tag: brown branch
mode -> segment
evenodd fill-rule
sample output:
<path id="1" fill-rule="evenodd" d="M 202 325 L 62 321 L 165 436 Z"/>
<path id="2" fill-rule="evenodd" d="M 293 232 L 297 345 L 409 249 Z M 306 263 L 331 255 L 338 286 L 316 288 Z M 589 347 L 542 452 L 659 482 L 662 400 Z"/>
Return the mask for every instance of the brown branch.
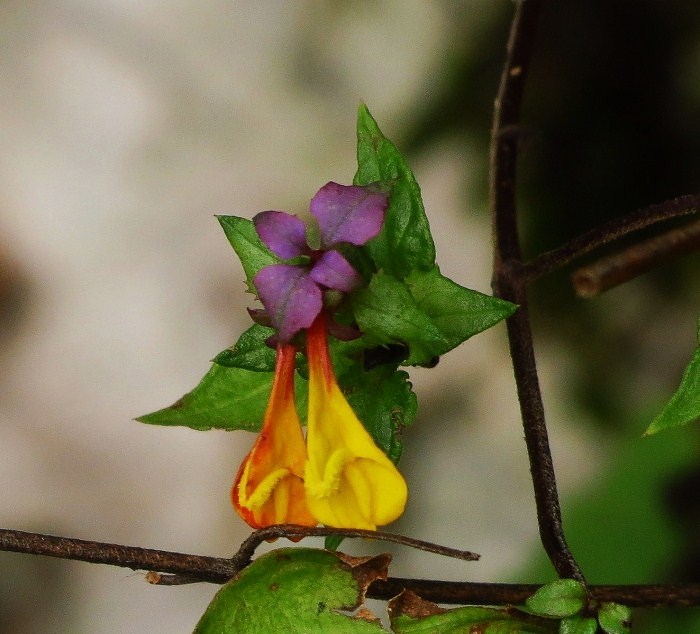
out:
<path id="1" fill-rule="evenodd" d="M 219 558 L 127 546 L 17 531 L 0 528 L 0 550 L 34 554 L 95 563 L 99 563 L 140 570 L 154 569 L 161 572 L 149 572 L 146 577 L 148 581 L 162 585 L 175 585 L 179 583 L 206 582 L 223 584 L 242 570 L 242 561 L 248 557 L 250 547 L 272 537 L 308 535 L 339 534 L 364 537 L 367 533 L 376 538 L 377 534 L 371 531 L 344 531 L 340 529 L 310 529 L 292 526 L 279 526 L 255 532 L 242 544 L 243 558 Z M 367 594 L 369 598 L 388 599 L 397 595 L 404 589 L 409 589 L 426 599 L 447 604 L 496 605 L 519 604 L 536 591 L 539 585 L 459 582 L 435 580 L 390 578 L 372 583 Z M 595 600 L 622 603 L 631 607 L 688 607 L 700 605 L 700 584 L 644 585 L 589 586 L 590 597 Z M 392 541 L 405 544 L 422 545 L 426 542 L 391 534 Z M 464 558 L 473 557 L 472 552 Z"/>
<path id="2" fill-rule="evenodd" d="M 576 270 L 571 278 L 576 294 L 583 298 L 590 298 L 632 279 L 660 265 L 671 258 L 690 253 L 700 249 L 700 219 L 681 227 L 675 228 L 617 253 L 601 259 L 590 265 Z"/>
<path id="3" fill-rule="evenodd" d="M 655 204 L 608 222 L 573 239 L 560 247 L 544 253 L 524 265 L 523 273 L 529 281 L 533 281 L 546 274 L 561 268 L 582 256 L 608 243 L 635 231 L 672 218 L 695 213 L 700 209 L 700 194 L 691 194 Z"/>
<path id="4" fill-rule="evenodd" d="M 294 539 L 302 537 L 337 535 L 350 538 L 363 538 L 396 543 L 440 555 L 467 561 L 476 561 L 480 556 L 473 552 L 455 549 L 405 536 L 377 531 L 354 529 L 340 529 L 325 527 L 307 527 L 292 525 L 275 525 L 255 531 L 242 543 L 234 556 L 229 559 L 201 556 L 70 538 L 5 529 L 0 529 L 0 551 L 7 551 L 47 556 L 152 571 L 146 578 L 152 583 L 174 585 L 203 581 L 222 583 L 231 578 L 249 564 L 256 549 L 264 541 L 282 537 Z"/>
<path id="5" fill-rule="evenodd" d="M 545 550 L 559 576 L 584 581 L 583 576 L 566 542 L 563 529 L 557 489 L 536 365 L 527 304 L 527 280 L 523 272 L 522 255 L 517 224 L 516 190 L 517 130 L 527 71 L 533 48 L 537 23 L 542 3 L 538 0 L 521 0 L 517 5 L 511 28 L 506 59 L 495 104 L 490 157 L 490 192 L 494 245 L 494 270 L 492 283 L 495 295 L 521 305 L 519 309 L 506 323 L 534 490 L 540 536 Z"/>
<path id="6" fill-rule="evenodd" d="M 188 575 L 203 581 L 222 583 L 232 577 L 238 571 L 232 560 L 135 547 L 5 529 L 0 529 L 0 550 L 30 554 L 43 555 L 65 559 L 120 566 L 137 570 L 155 570 L 167 573 Z"/>

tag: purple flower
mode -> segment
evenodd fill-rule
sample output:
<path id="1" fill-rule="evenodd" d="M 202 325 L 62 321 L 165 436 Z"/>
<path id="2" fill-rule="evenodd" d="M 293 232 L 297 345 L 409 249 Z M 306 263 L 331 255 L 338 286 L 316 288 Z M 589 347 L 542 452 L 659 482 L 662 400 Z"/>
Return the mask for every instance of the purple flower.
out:
<path id="1" fill-rule="evenodd" d="M 330 181 L 317 192 L 310 202 L 310 211 L 318 223 L 320 248 L 314 249 L 307 243 L 307 226 L 296 216 L 279 211 L 267 211 L 257 214 L 253 219 L 256 230 L 261 239 L 274 254 L 283 259 L 307 256 L 310 264 L 275 264 L 264 267 L 255 276 L 253 280 L 270 323 L 277 331 L 276 341 L 287 343 L 298 331 L 308 328 L 323 308 L 323 292 L 328 289 L 349 293 L 362 282 L 360 275 L 335 247 L 345 243 L 361 246 L 381 231 L 389 197 L 371 186 L 345 186 Z"/>

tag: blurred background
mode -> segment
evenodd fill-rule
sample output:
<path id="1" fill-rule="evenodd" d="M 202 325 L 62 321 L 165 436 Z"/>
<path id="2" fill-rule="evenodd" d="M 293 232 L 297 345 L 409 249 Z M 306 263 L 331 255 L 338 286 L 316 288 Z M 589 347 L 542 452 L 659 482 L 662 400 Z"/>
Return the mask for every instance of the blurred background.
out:
<path id="1" fill-rule="evenodd" d="M 213 214 L 249 216 L 266 209 L 300 211 L 327 180 L 349 183 L 355 171 L 354 132 L 357 104 L 365 100 L 387 136 L 407 153 L 421 185 L 443 272 L 465 286 L 490 293 L 490 234 L 487 197 L 488 133 L 513 5 L 509 0 L 347 1 L 170 2 L 5 0 L 0 6 L 0 418 L 0 525 L 9 528 L 200 554 L 228 556 L 249 532 L 229 506 L 229 490 L 240 461 L 254 441 L 252 434 L 151 427 L 131 419 L 169 404 L 196 385 L 214 355 L 232 343 L 249 323 L 242 271 Z M 676 387 L 694 348 L 700 291 L 697 253 L 593 300 L 575 300 L 566 271 L 552 275 L 532 289 L 537 352 L 567 535 L 591 583 L 700 581 L 700 464 L 696 429 L 682 429 L 644 440 L 640 435 Z M 521 203 L 525 251 L 532 256 L 616 215 L 700 189 L 700 9 L 695 2 L 560 0 L 545 7 L 522 120 Z M 347 544 L 352 552 L 393 551 L 395 575 L 486 581 L 545 581 L 554 575 L 540 554 L 529 475 L 503 326 L 472 339 L 433 368 L 410 371 L 420 401 L 417 424 L 406 432 L 403 466 L 412 492 L 407 513 L 391 530 L 482 553 L 479 563 L 462 563 L 376 544 Z M 190 632 L 217 588 L 209 583 L 170 588 L 149 586 L 141 572 L 1 552 L 0 632 Z M 639 632 L 688 632 L 700 627 L 696 610 L 638 613 Z"/>

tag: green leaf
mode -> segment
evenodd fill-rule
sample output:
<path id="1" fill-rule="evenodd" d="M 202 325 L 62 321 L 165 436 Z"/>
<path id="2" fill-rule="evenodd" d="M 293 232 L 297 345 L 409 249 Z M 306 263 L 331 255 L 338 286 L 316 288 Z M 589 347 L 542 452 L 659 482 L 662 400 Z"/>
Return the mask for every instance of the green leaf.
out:
<path id="1" fill-rule="evenodd" d="M 255 372 L 213 364 L 209 371 L 195 388 L 171 406 L 137 418 L 139 422 L 161 425 L 183 425 L 198 430 L 207 430 L 213 428 L 232 430 L 237 429 L 256 431 L 260 429 L 272 384 L 273 373 Z"/>
<path id="2" fill-rule="evenodd" d="M 487 329 L 513 314 L 518 307 L 514 304 L 461 286 L 441 274 L 440 269 L 436 266 L 428 271 L 416 271 L 406 278 L 406 282 L 418 308 L 430 317 L 433 324 L 440 330 L 446 342 L 446 347 L 440 349 L 435 354 L 442 355 L 474 335 Z"/>
<path id="3" fill-rule="evenodd" d="M 241 261 L 245 273 L 249 291 L 257 295 L 256 290 L 252 282 L 254 276 L 263 267 L 280 261 L 264 244 L 260 239 L 251 220 L 233 216 L 225 216 L 221 215 L 216 217 L 223 229 L 228 240 Z"/>
<path id="4" fill-rule="evenodd" d="M 667 428 L 688 424 L 700 418 L 700 345 L 699 345 L 694 352 L 694 356 L 685 370 L 679 387 L 661 412 L 652 422 L 644 434 L 650 435 Z M 698 326 L 698 340 L 700 344 L 700 320 Z"/>
<path id="5" fill-rule="evenodd" d="M 358 111 L 357 134 L 358 138 L 357 149 L 358 169 L 354 179 L 355 185 L 367 185 L 378 182 L 391 188 L 391 196 L 383 228 L 379 235 L 368 243 L 365 248 L 369 251 L 378 270 L 383 270 L 400 279 L 417 269 L 428 269 L 435 263 L 435 248 L 423 205 L 419 186 L 405 160 L 394 144 L 384 136 L 366 106 L 362 104 Z"/>
<path id="6" fill-rule="evenodd" d="M 255 372 L 213 364 L 209 371 L 195 388 L 169 407 L 138 417 L 138 422 L 168 426 L 185 426 L 202 431 L 214 428 L 228 430 L 243 430 L 256 432 L 260 430 L 272 385 L 273 372 Z M 307 381 L 297 374 L 295 378 L 295 393 L 298 411 L 306 411 Z"/>
<path id="7" fill-rule="evenodd" d="M 632 615 L 631 609 L 624 605 L 613 603 L 603 603 L 600 608 L 598 614 L 598 620 L 600 625 L 607 634 L 628 634 L 631 630 L 630 626 Z"/>
<path id="8" fill-rule="evenodd" d="M 372 339 L 382 344 L 402 343 L 409 346 L 409 356 L 405 363 L 409 365 L 429 364 L 433 358 L 444 354 L 475 334 L 494 325 L 514 312 L 517 307 L 513 304 L 460 286 L 440 273 L 436 265 L 428 271 L 416 271 L 402 281 L 382 272 L 374 275 L 368 286 L 356 292 L 351 299 L 355 317 L 360 329 Z"/>
<path id="9" fill-rule="evenodd" d="M 287 634 L 366 634 L 386 632 L 378 622 L 343 614 L 340 610 L 354 610 L 361 602 L 367 585 L 379 575 L 370 567 L 377 558 L 354 567 L 342 561 L 335 554 L 320 550 L 301 548 L 289 548 L 276 550 L 261 556 L 218 592 L 195 628 L 194 634 L 253 634 L 283 632 Z"/>
<path id="10" fill-rule="evenodd" d="M 351 298 L 355 318 L 360 329 L 380 344 L 404 343 L 410 346 L 410 355 L 406 363 L 410 365 L 429 362 L 441 350 L 449 346 L 448 340 L 427 315 L 417 304 L 406 284 L 389 274 L 381 272 L 373 276 L 368 286 L 356 292 Z"/>
<path id="11" fill-rule="evenodd" d="M 577 615 L 562 619 L 560 623 L 559 634 L 595 634 L 598 630 L 598 624 L 596 619 Z"/>
<path id="12" fill-rule="evenodd" d="M 539 616 L 561 618 L 575 615 L 582 610 L 586 602 L 586 590 L 579 582 L 572 579 L 559 579 L 540 588 L 524 602 L 527 610 Z"/>
<path id="13" fill-rule="evenodd" d="M 220 365 L 231 368 L 238 368 L 258 372 L 273 372 L 275 365 L 275 350 L 266 345 L 265 341 L 274 334 L 274 329 L 255 324 L 240 336 L 235 345 L 221 352 L 214 358 L 214 362 Z"/>

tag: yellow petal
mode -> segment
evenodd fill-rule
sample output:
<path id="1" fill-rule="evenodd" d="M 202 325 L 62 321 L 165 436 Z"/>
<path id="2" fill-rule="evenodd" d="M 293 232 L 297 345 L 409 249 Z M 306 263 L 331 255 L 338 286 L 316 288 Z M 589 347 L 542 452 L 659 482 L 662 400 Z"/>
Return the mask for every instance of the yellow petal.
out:
<path id="1" fill-rule="evenodd" d="M 322 523 L 333 527 L 374 529 L 397 519 L 403 512 L 407 498 L 407 487 L 404 479 L 383 451 L 379 449 L 346 400 L 337 383 L 332 367 L 328 350 L 326 317 L 322 313 L 307 332 L 307 353 L 309 365 L 309 387 L 307 433 L 307 459 L 304 476 L 308 507 L 314 516 Z"/>

